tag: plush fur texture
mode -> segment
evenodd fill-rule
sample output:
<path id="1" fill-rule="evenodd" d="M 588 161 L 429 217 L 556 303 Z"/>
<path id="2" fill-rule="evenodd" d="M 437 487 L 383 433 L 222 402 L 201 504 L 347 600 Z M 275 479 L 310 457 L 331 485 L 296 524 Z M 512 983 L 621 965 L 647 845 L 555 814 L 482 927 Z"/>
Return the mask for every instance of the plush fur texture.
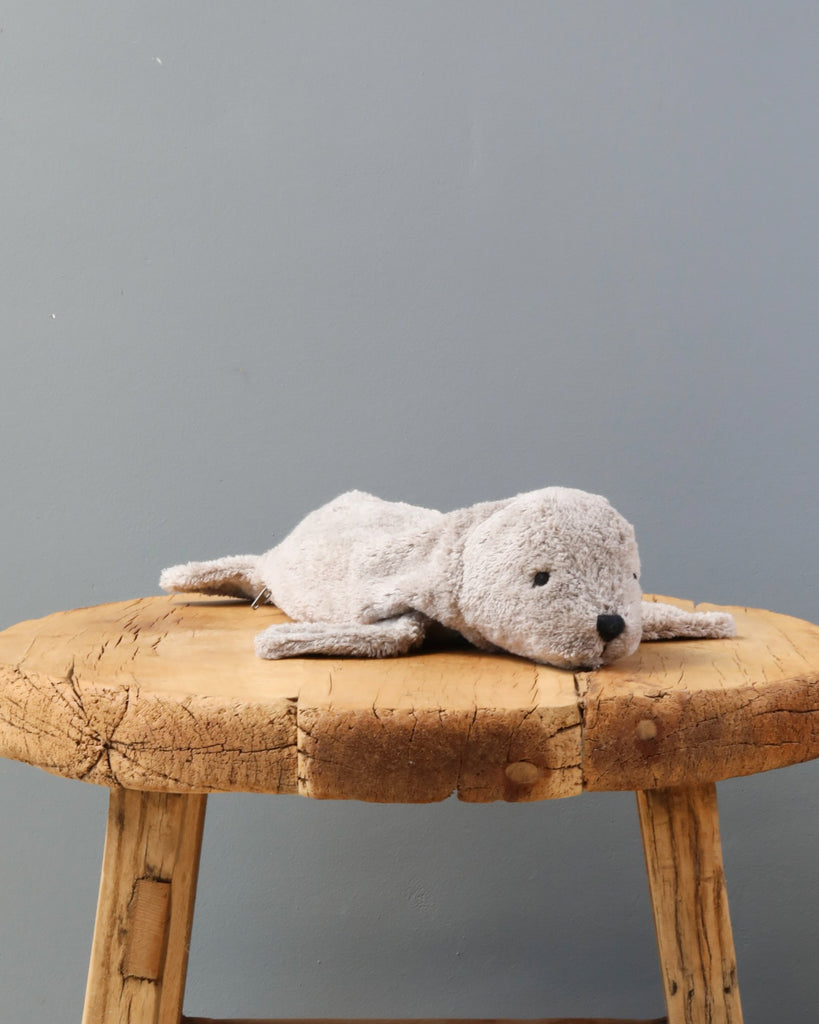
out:
<path id="1" fill-rule="evenodd" d="M 383 500 L 358 491 L 348 492 L 308 515 L 282 542 L 261 556 L 245 555 L 175 566 L 164 570 L 159 581 L 165 590 L 263 599 L 281 608 L 295 622 L 271 626 L 256 637 L 256 651 L 264 659 L 316 654 L 382 657 L 405 653 L 422 642 L 432 622 L 456 631 L 480 649 L 505 651 L 548 664 L 568 668 L 595 668 L 632 653 L 643 639 L 732 636 L 736 628 L 729 614 L 687 612 L 666 604 L 642 602 L 639 555 L 632 526 L 602 497 L 573 489 L 550 487 L 501 501 L 483 503 L 448 513 Z"/>

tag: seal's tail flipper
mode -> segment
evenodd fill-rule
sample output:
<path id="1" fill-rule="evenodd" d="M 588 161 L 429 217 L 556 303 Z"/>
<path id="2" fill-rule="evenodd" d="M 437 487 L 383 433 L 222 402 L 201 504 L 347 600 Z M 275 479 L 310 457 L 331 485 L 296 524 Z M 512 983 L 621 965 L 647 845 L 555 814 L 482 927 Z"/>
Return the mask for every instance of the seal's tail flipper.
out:
<path id="1" fill-rule="evenodd" d="M 262 588 L 257 575 L 259 556 L 252 555 L 226 557 L 210 561 L 191 562 L 170 567 L 163 570 L 160 577 L 160 587 L 169 592 L 185 593 L 189 592 L 254 599 Z"/>

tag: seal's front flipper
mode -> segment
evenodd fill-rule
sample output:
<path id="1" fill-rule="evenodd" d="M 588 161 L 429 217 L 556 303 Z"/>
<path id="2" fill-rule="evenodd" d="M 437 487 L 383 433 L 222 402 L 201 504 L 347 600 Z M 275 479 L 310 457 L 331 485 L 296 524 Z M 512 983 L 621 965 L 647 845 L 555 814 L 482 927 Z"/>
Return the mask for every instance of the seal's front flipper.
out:
<path id="1" fill-rule="evenodd" d="M 168 592 L 185 593 L 197 593 L 245 598 L 256 598 L 262 588 L 257 576 L 259 556 L 251 555 L 227 557 L 210 561 L 191 562 L 170 567 L 163 570 L 160 577 L 160 586 Z"/>
<path id="2" fill-rule="evenodd" d="M 736 625 L 732 614 L 721 612 L 691 612 L 662 602 L 642 601 L 642 640 L 656 640 L 680 638 L 728 638 L 736 635 Z"/>
<path id="3" fill-rule="evenodd" d="M 256 636 L 256 654 L 262 658 L 277 659 L 317 654 L 355 657 L 380 658 L 404 654 L 423 641 L 428 620 L 417 612 L 369 624 L 350 622 L 296 622 L 273 625 Z"/>

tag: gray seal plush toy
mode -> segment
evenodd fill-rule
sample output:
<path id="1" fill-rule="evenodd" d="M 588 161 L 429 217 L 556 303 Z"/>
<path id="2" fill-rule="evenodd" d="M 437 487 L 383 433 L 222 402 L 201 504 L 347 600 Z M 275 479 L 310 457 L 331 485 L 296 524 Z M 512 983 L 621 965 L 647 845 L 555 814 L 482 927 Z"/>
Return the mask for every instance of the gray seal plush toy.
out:
<path id="1" fill-rule="evenodd" d="M 171 567 L 161 572 L 160 585 L 170 592 L 194 592 L 262 600 L 277 606 L 295 621 L 271 626 L 256 636 L 257 655 L 273 659 L 313 654 L 382 657 L 404 654 L 421 643 L 433 622 L 456 631 L 479 649 L 503 651 L 568 669 L 595 668 L 633 653 L 642 639 L 729 637 L 736 631 L 731 615 L 717 612 L 687 612 L 667 604 L 642 601 L 639 555 L 633 528 L 603 497 L 574 489 L 551 487 L 446 513 L 382 499 L 357 491 L 347 492 L 309 515 L 280 543 L 263 555 L 235 556 Z"/>

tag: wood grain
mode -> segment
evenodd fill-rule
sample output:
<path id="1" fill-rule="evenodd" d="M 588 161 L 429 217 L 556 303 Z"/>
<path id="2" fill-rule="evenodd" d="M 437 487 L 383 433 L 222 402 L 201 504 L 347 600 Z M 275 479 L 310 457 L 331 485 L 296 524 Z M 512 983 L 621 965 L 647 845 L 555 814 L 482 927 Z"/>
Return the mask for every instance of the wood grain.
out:
<path id="1" fill-rule="evenodd" d="M 453 792 L 470 802 L 532 800 L 573 795 L 581 791 L 581 717 L 572 675 L 515 658 L 460 651 L 381 661 L 338 661 L 330 664 L 323 677 L 310 683 L 300 692 L 298 709 L 299 789 L 304 795 L 321 798 L 342 796 L 371 801 L 413 802 L 444 799 Z M 525 780 L 508 777 L 508 765 L 526 761 L 533 768 Z"/>
<path id="2" fill-rule="evenodd" d="M 162 981 L 168 934 L 170 906 L 171 883 L 148 878 L 138 878 L 134 886 L 126 915 L 125 928 L 128 937 L 122 962 L 122 977 L 140 978 L 156 982 Z"/>
<path id="3" fill-rule="evenodd" d="M 132 792 L 125 790 L 111 790 L 98 909 L 86 993 L 83 1024 L 180 1024 L 205 808 L 206 796 Z"/>
<path id="4" fill-rule="evenodd" d="M 62 775 L 110 786 L 173 792 L 240 791 L 302 794 L 317 797 L 423 802 L 443 799 L 456 791 L 467 800 L 532 800 L 581 792 L 580 715 L 572 675 L 512 657 L 468 651 L 428 653 L 379 661 L 314 658 L 272 662 L 254 657 L 253 634 L 284 615 L 273 607 L 253 611 L 242 602 L 160 597 L 61 613 L 0 632 L 0 753 Z M 523 784 L 505 775 L 509 762 L 530 761 L 538 772 Z"/>
<path id="5" fill-rule="evenodd" d="M 713 783 L 694 787 L 648 791 L 636 794 L 669 1024 L 742 1024 L 735 953 L 729 916 L 722 860 L 715 787 Z"/>
<path id="6" fill-rule="evenodd" d="M 285 616 L 271 606 L 252 611 L 246 602 L 174 597 L 149 598 L 65 612 L 15 626 L 0 633 L 0 753 L 58 774 L 110 786 L 161 792 L 249 791 L 394 802 L 442 800 L 455 792 L 465 801 L 536 800 L 573 795 L 584 790 L 645 789 L 713 781 L 819 757 L 819 628 L 806 622 L 758 610 L 734 609 L 740 632 L 733 640 L 647 642 L 631 657 L 592 673 L 575 675 L 510 656 L 463 650 L 428 651 L 386 660 L 307 658 L 270 662 L 254 657 L 253 634 Z"/>

